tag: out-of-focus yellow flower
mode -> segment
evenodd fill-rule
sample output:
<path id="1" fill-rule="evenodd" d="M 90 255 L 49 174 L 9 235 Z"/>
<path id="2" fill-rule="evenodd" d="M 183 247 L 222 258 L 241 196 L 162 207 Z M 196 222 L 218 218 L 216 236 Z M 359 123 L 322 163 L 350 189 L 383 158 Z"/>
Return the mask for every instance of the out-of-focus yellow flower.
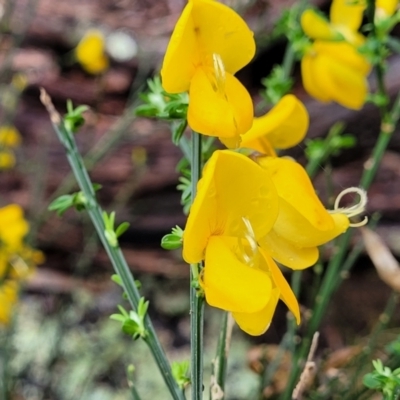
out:
<path id="1" fill-rule="evenodd" d="M 0 146 L 3 147 L 8 147 L 13 148 L 19 146 L 21 143 L 21 136 L 17 129 L 15 127 L 11 126 L 1 126 L 0 129 Z"/>
<path id="2" fill-rule="evenodd" d="M 272 230 L 259 241 L 261 247 L 270 253 L 273 258 L 280 263 L 293 269 L 303 269 L 315 264 L 318 258 L 318 246 L 326 243 L 346 231 L 350 225 L 349 218 L 345 210 L 338 210 L 334 213 L 326 210 L 320 201 L 306 172 L 302 166 L 291 159 L 271 157 L 259 157 L 256 161 L 270 173 L 279 197 L 279 213 Z M 362 206 L 358 212 L 349 215 L 356 215 L 365 210 Z"/>
<path id="3" fill-rule="evenodd" d="M 241 136 L 241 141 L 239 145 L 242 148 L 247 148 L 255 150 L 266 155 L 276 156 L 275 149 L 286 149 L 294 146 L 301 142 L 306 134 L 309 124 L 309 116 L 307 110 L 303 104 L 296 96 L 290 94 L 284 96 L 270 111 L 263 116 L 254 118 L 252 128 Z M 220 139 L 228 148 L 233 148 L 237 147 L 237 143 L 229 140 Z"/>
<path id="4" fill-rule="evenodd" d="M 189 91 L 188 124 L 193 130 L 206 135 L 232 139 L 236 139 L 251 128 L 253 117 L 253 107 L 250 95 L 244 87 L 234 76 L 236 72 L 250 62 L 255 53 L 255 45 L 253 34 L 240 16 L 227 6 L 212 0 L 189 0 L 180 17 L 173 32 L 165 55 L 161 72 L 163 89 L 170 93 L 178 93 Z"/>
<path id="5" fill-rule="evenodd" d="M 357 46 L 361 44 L 365 41 L 365 37 L 358 32 L 361 25 L 364 11 L 366 7 L 366 1 L 333 0 L 330 11 L 330 22 L 310 8 L 304 11 L 301 17 L 301 24 L 306 35 L 315 40 L 325 40 L 330 41 L 345 40 L 350 43 Z"/>
<path id="6" fill-rule="evenodd" d="M 0 324 L 8 325 L 11 319 L 12 313 L 13 308 L 17 302 L 18 298 L 18 293 L 19 287 L 18 283 L 14 280 L 6 280 L 0 283 Z"/>
<path id="7" fill-rule="evenodd" d="M 279 269 L 266 251 L 259 247 L 258 240 L 267 235 L 275 223 L 278 213 L 278 195 L 268 172 L 253 161 L 243 155 L 229 151 L 216 151 L 208 162 L 203 172 L 203 176 L 198 185 L 198 191 L 190 212 L 183 237 L 183 258 L 189 263 L 205 262 L 201 282 L 208 304 L 232 312 L 236 321 L 243 330 L 252 335 L 259 335 L 269 327 L 275 308 L 279 298 L 283 300 L 299 321 L 300 317 L 298 303 L 290 288 Z"/>
<path id="8" fill-rule="evenodd" d="M 0 150 L 0 170 L 4 170 L 12 168 L 15 166 L 16 162 L 14 153 L 8 150 Z"/>
<path id="9" fill-rule="evenodd" d="M 0 324 L 8 324 L 11 315 L 12 309 L 17 300 L 20 281 L 27 277 L 32 271 L 36 265 L 44 261 L 43 253 L 33 249 L 24 243 L 24 238 L 29 229 L 29 225 L 24 218 L 23 211 L 16 203 L 0 208 Z"/>
<path id="10" fill-rule="evenodd" d="M 329 42 L 316 40 L 308 49 L 301 62 L 301 69 L 304 87 L 309 94 L 322 102 L 327 102 L 334 101 L 348 108 L 355 109 L 360 109 L 365 102 L 368 92 L 368 85 L 367 76 L 370 72 L 371 66 L 365 58 L 350 44 L 346 42 Z"/>
<path id="11" fill-rule="evenodd" d="M 105 51 L 105 39 L 103 33 L 97 29 L 90 29 L 85 34 L 75 49 L 75 55 L 77 60 L 88 73 L 95 75 L 100 74 L 106 70 L 109 65 L 109 61 Z"/>
<path id="12" fill-rule="evenodd" d="M 375 18 L 379 20 L 383 20 L 388 18 L 392 16 L 396 11 L 399 5 L 399 1 L 397 0 L 376 0 L 375 9 Z"/>

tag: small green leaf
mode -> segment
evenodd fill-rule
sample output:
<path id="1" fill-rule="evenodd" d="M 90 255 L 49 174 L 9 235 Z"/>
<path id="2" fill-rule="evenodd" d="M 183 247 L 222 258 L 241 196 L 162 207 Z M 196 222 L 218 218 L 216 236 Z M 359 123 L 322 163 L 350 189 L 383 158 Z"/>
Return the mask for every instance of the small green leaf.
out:
<path id="1" fill-rule="evenodd" d="M 130 225 L 128 222 L 124 222 L 118 226 L 115 232 L 118 239 L 124 232 L 126 232 L 127 231 Z"/>

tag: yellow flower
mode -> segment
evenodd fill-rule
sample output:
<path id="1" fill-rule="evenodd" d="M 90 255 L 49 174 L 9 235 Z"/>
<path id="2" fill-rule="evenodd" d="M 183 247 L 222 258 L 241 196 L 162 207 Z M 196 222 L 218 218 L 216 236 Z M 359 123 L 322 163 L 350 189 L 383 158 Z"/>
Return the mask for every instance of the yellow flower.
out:
<path id="1" fill-rule="evenodd" d="M 8 325 L 11 319 L 12 311 L 17 301 L 18 297 L 18 291 L 19 287 L 17 282 L 13 280 L 6 280 L 0 283 L 0 324 Z"/>
<path id="2" fill-rule="evenodd" d="M 230 8 L 213 0 L 189 0 L 176 25 L 167 48 L 161 71 L 162 83 L 164 90 L 170 93 L 178 93 L 189 91 L 188 124 L 193 130 L 206 135 L 227 138 L 237 138 L 243 133 L 250 129 L 253 117 L 253 107 L 250 95 L 240 82 L 233 76 L 236 72 L 249 63 L 255 53 L 255 45 L 253 34 L 247 26 L 243 19 Z"/>
<path id="3" fill-rule="evenodd" d="M 21 207 L 15 204 L 11 204 L 0 209 L 0 235 L 1 247 L 6 247 L 10 251 L 15 251 L 21 248 L 23 244 L 23 239 L 29 230 L 29 226 L 27 222 L 23 216 L 23 211 Z"/>
<path id="4" fill-rule="evenodd" d="M 350 225 L 349 219 L 345 212 L 330 213 L 324 207 L 317 196 L 308 175 L 301 165 L 287 158 L 261 157 L 256 161 L 270 173 L 279 197 L 279 213 L 272 230 L 259 241 L 260 246 L 271 254 L 274 259 L 280 263 L 293 269 L 303 269 L 314 264 L 318 258 L 318 246 L 326 243 L 346 231 Z"/>
<path id="5" fill-rule="evenodd" d="M 240 148 L 247 148 L 255 150 L 266 155 L 276 156 L 275 149 L 286 149 L 294 146 L 303 140 L 309 125 L 309 115 L 303 103 L 296 98 L 296 96 L 290 94 L 284 96 L 271 110 L 262 117 L 254 118 L 252 128 L 241 136 Z M 220 139 L 228 147 L 233 149 L 239 145 L 232 140 L 228 140 Z"/>
<path id="6" fill-rule="evenodd" d="M 15 156 L 11 151 L 7 150 L 0 150 L 0 170 L 4 170 L 9 169 L 14 167 L 16 162 L 15 157 Z"/>
<path id="7" fill-rule="evenodd" d="M 327 102 L 334 101 L 350 109 L 360 109 L 365 102 L 368 92 L 368 85 L 367 76 L 372 68 L 365 58 L 350 44 L 346 42 L 326 42 L 316 40 L 303 57 L 301 63 L 301 71 L 305 90 L 312 96 L 322 102 Z"/>
<path id="8" fill-rule="evenodd" d="M 399 2 L 398 0 L 376 0 L 376 2 L 375 7 L 376 5 L 375 14 L 375 18 L 379 20 L 383 20 L 388 18 L 394 14 L 398 8 Z"/>
<path id="9" fill-rule="evenodd" d="M 258 240 L 268 234 L 275 222 L 278 212 L 278 196 L 268 172 L 251 160 L 243 155 L 229 151 L 215 151 L 203 171 L 203 176 L 198 185 L 198 191 L 190 212 L 183 237 L 183 257 L 187 263 L 196 263 L 204 260 L 204 268 L 201 283 L 204 290 L 207 302 L 211 305 L 231 312 L 241 328 L 249 334 L 258 335 L 264 332 L 270 324 L 279 297 L 283 300 L 299 321 L 299 309 L 297 301 L 279 269 L 267 252 L 259 247 Z"/>
<path id="10" fill-rule="evenodd" d="M 109 65 L 109 61 L 107 56 L 105 52 L 105 41 L 103 33 L 99 30 L 95 29 L 89 29 L 85 34 L 77 46 L 75 50 L 75 55 L 77 60 L 87 72 L 94 75 L 103 73 L 107 69 Z"/>
<path id="11" fill-rule="evenodd" d="M 14 148 L 20 145 L 21 143 L 21 138 L 20 134 L 16 128 L 12 126 L 4 126 L 0 127 L 0 146 L 5 147 L 9 147 Z"/>
<path id="12" fill-rule="evenodd" d="M 301 24 L 304 31 L 310 38 L 317 40 L 337 41 L 343 39 L 352 44 L 357 46 L 361 44 L 365 41 L 365 37 L 358 32 L 361 25 L 364 11 L 366 7 L 366 1 L 337 0 L 333 0 L 330 11 L 330 22 L 311 9 L 304 11 L 301 17 Z"/>

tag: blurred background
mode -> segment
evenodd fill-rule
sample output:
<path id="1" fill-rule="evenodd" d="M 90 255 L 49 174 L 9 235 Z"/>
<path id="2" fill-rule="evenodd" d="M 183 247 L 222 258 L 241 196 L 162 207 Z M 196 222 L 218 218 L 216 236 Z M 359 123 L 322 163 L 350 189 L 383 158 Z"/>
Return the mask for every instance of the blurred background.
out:
<path id="1" fill-rule="evenodd" d="M 130 222 L 130 227 L 119 242 L 136 279 L 141 280 L 143 296 L 150 300 L 150 313 L 171 360 L 185 360 L 189 353 L 189 270 L 178 251 L 168 252 L 160 248 L 160 240 L 175 224 L 184 227 L 185 217 L 181 210 L 176 165 L 182 157 L 180 150 L 172 144 L 168 123 L 135 117 L 134 110 L 140 103 L 139 92 L 145 89 L 145 80 L 157 73 L 173 27 L 186 2 L 182 0 L 1 0 L 0 5 L 0 127 L 14 126 L 21 135 L 21 144 L 14 149 L 16 164 L 4 166 L 0 172 L 0 206 L 16 203 L 22 206 L 30 223 L 29 244 L 45 253 L 45 260 L 27 282 L 6 339 L 8 366 L 6 373 L 13 399 L 45 400 L 96 399 L 129 399 L 128 381 L 133 378 L 144 400 L 169 398 L 157 370 L 143 342 L 134 342 L 121 332 L 120 324 L 109 319 L 118 304 L 125 304 L 119 287 L 110 280 L 112 268 L 86 214 L 69 209 L 61 218 L 47 210 L 49 203 L 59 195 L 73 192 L 77 189 L 63 150 L 52 129 L 48 115 L 39 99 L 39 88 L 44 86 L 60 113 L 65 113 L 67 98 L 75 105 L 89 105 L 84 124 L 76 137 L 94 183 L 103 185 L 97 196 L 105 210 L 116 210 L 117 220 Z M 327 186 L 336 194 L 344 188 L 356 185 L 379 130 L 379 115 L 375 107 L 367 105 L 358 113 L 333 105 L 321 105 L 303 92 L 297 65 L 295 71 L 295 93 L 305 103 L 311 118 L 309 137 L 324 136 L 335 121 L 344 121 L 347 131 L 357 137 L 357 145 L 334 158 L 315 180 L 320 195 L 327 201 Z M 390 291 L 378 278 L 367 256 L 363 255 L 337 294 L 322 327 L 321 352 L 328 348 L 333 354 L 363 340 L 383 309 Z M 257 101 L 261 81 L 282 58 L 286 41 L 271 36 L 272 28 L 284 9 L 293 6 L 295 0 L 225 0 L 227 4 L 239 10 L 255 33 L 258 49 L 255 60 L 238 75 Z M 257 367 L 262 353 L 271 358 L 286 328 L 286 310 L 280 306 L 269 331 L 261 337 L 251 338 L 235 329 L 227 383 L 229 399 L 252 399 L 258 388 Z M 396 256 L 400 255 L 400 140 L 397 132 L 384 159 L 377 178 L 370 191 L 368 215 L 379 211 L 382 215 L 378 230 Z M 108 67 L 96 74 L 77 60 L 75 48 L 93 28 L 104 36 Z M 218 310 L 207 308 L 205 325 L 208 367 L 215 350 L 221 315 Z M 387 82 L 393 96 L 400 90 L 400 57 L 394 56 L 390 60 Z M 285 385 L 285 364 L 270 390 L 272 395 Z M 300 145 L 290 153 L 304 163 L 304 146 Z M 329 11 L 330 1 L 316 0 L 312 4 Z M 304 284 L 309 286 L 314 274 L 311 269 L 304 277 Z M 125 370 L 131 363 L 136 367 L 133 375 Z M 393 330 L 384 333 L 394 338 L 398 332 Z M 261 344 L 268 344 L 267 352 L 261 351 Z M 311 294 L 304 290 L 302 302 Z M 392 326 L 399 322 L 399 312 Z M 328 247 L 324 259 L 332 249 Z"/>

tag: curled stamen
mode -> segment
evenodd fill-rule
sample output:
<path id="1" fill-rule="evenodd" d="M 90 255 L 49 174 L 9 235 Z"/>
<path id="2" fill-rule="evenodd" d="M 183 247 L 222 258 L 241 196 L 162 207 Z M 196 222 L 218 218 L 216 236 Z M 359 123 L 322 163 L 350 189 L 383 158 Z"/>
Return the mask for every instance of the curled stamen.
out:
<path id="1" fill-rule="evenodd" d="M 340 213 L 344 214 L 349 218 L 359 215 L 364 212 L 366 207 L 367 201 L 367 195 L 366 191 L 360 188 L 355 187 L 351 187 L 342 191 L 337 197 L 335 201 L 333 210 L 328 210 L 330 214 Z M 349 207 L 340 207 L 340 201 L 345 195 L 351 193 L 356 193 L 359 197 L 359 202 Z M 350 223 L 350 227 L 357 227 L 364 226 L 368 222 L 368 218 L 364 217 L 362 221 L 358 222 L 354 222 Z"/>
<path id="2" fill-rule="evenodd" d="M 216 84 L 219 91 L 224 92 L 226 76 L 225 67 L 222 59 L 220 55 L 215 53 L 213 53 L 213 63 L 215 76 L 216 80 Z"/>

